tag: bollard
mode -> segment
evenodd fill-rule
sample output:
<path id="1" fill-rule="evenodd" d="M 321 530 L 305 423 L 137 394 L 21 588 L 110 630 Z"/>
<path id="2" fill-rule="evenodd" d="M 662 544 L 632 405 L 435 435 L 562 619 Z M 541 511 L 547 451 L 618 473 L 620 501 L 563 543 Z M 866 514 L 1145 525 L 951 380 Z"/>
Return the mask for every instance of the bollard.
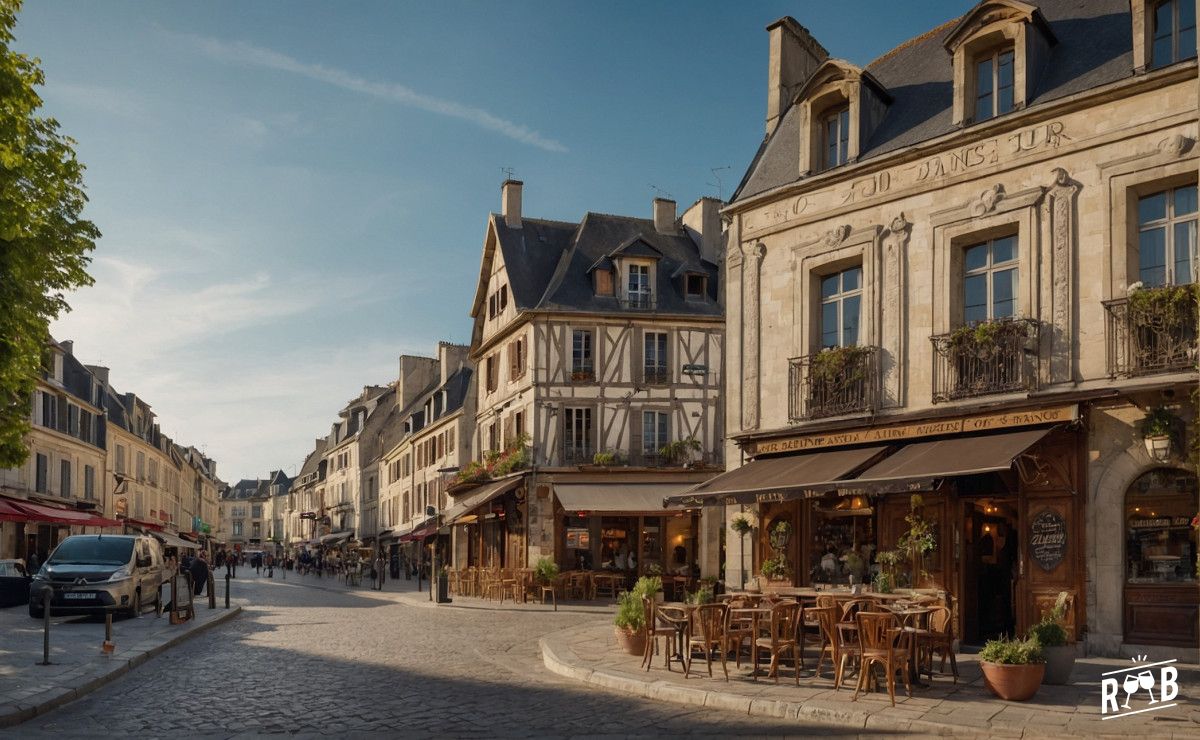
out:
<path id="1" fill-rule="evenodd" d="M 207 577 L 206 585 L 208 600 L 208 609 L 216 609 L 215 580 L 213 574 L 210 570 Z"/>
<path id="2" fill-rule="evenodd" d="M 177 584 L 178 574 L 174 574 L 170 581 L 170 588 L 171 598 L 169 603 L 170 607 L 169 623 L 173 625 L 181 623 L 178 616 L 179 605 L 177 601 Z"/>
<path id="3" fill-rule="evenodd" d="M 115 646 L 112 640 L 112 611 L 106 611 L 105 616 L 105 638 L 102 644 L 102 653 L 106 655 L 110 655 L 114 652 Z"/>
<path id="4" fill-rule="evenodd" d="M 50 608 L 52 589 L 47 589 L 43 594 L 43 610 L 44 630 L 43 661 L 38 664 L 46 666 L 51 665 L 50 658 Z"/>
<path id="5" fill-rule="evenodd" d="M 227 610 L 230 606 L 230 595 L 229 591 L 230 585 L 230 575 L 227 571 L 225 578 L 224 606 Z"/>

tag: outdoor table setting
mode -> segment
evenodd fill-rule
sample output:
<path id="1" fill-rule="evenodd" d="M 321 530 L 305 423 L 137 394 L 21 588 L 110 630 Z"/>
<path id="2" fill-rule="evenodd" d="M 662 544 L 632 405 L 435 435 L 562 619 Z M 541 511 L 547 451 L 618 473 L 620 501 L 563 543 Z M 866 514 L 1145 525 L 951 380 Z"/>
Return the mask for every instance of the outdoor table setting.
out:
<path id="1" fill-rule="evenodd" d="M 921 637 L 929 634 L 928 623 L 928 616 L 934 611 L 927 607 L 904 604 L 884 605 L 898 620 L 902 631 L 908 639 L 909 661 L 909 676 L 913 685 L 925 688 L 929 685 L 921 681 L 920 671 L 918 662 Z"/>

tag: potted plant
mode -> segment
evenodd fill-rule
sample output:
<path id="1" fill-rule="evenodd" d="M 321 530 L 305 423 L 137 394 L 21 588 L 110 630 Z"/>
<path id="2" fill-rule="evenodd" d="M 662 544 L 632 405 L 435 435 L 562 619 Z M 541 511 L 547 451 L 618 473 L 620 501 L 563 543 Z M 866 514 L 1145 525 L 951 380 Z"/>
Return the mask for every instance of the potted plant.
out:
<path id="1" fill-rule="evenodd" d="M 713 603 L 715 599 L 714 593 L 712 587 L 705 585 L 701 585 L 696 591 L 687 595 L 685 600 L 687 604 L 698 605 Z"/>
<path id="2" fill-rule="evenodd" d="M 1002 638 L 988 641 L 979 655 L 981 669 L 987 686 L 999 698 L 1011 701 L 1024 701 L 1034 697 L 1042 682 L 1046 670 L 1041 645 L 1034 639 L 1021 640 Z"/>
<path id="3" fill-rule="evenodd" d="M 1142 421 L 1140 427 L 1140 432 L 1147 450 L 1151 457 L 1160 462 L 1169 461 L 1179 419 L 1164 407 L 1156 407 L 1148 412 Z"/>
<path id="4" fill-rule="evenodd" d="M 663 582 L 660 575 L 649 575 L 640 577 L 633 588 L 633 592 L 639 596 L 647 596 L 652 598 L 660 604 L 663 600 Z"/>
<path id="5" fill-rule="evenodd" d="M 600 467 L 611 467 L 618 464 L 618 458 L 617 453 L 610 451 L 601 451 L 595 453 L 593 457 L 593 465 Z"/>
<path id="6" fill-rule="evenodd" d="M 786 548 L 790 539 L 792 527 L 789 521 L 781 520 L 774 523 L 770 528 L 769 537 L 770 543 L 772 548 L 778 551 L 782 550 Z"/>
<path id="7" fill-rule="evenodd" d="M 893 592 L 894 584 L 893 585 L 892 575 L 888 572 L 882 570 L 876 573 L 872 580 L 872 586 L 875 591 L 882 594 L 889 594 Z"/>
<path id="8" fill-rule="evenodd" d="M 741 583 L 743 588 L 747 588 L 747 576 L 745 564 L 746 560 L 745 535 L 751 531 L 754 525 L 754 520 L 751 514 L 743 511 L 736 514 L 732 517 L 729 525 L 731 530 L 739 534 L 741 547 L 740 549 L 741 555 Z"/>
<path id="9" fill-rule="evenodd" d="M 635 590 L 622 593 L 618 598 L 618 606 L 616 615 L 614 619 L 614 629 L 618 646 L 630 655 L 644 655 L 646 637 L 644 628 L 645 624 L 644 606 L 642 602 L 642 595 Z"/>
<path id="10" fill-rule="evenodd" d="M 760 569 L 761 574 L 771 581 L 781 581 L 790 579 L 792 573 L 792 569 L 783 553 L 776 553 L 773 557 L 764 561 Z"/>
<path id="11" fill-rule="evenodd" d="M 1041 621 L 1030 629 L 1030 638 L 1037 641 L 1041 648 L 1045 663 L 1044 683 L 1052 685 L 1063 685 L 1069 682 L 1075 659 L 1075 647 L 1069 643 L 1068 634 L 1063 624 L 1069 596 L 1067 592 L 1060 592 L 1054 606 L 1045 612 Z"/>
<path id="12" fill-rule="evenodd" d="M 659 454 L 665 463 L 680 465 L 690 462 L 692 454 L 701 451 L 702 445 L 693 435 L 684 439 L 668 443 L 659 449 Z"/>
<path id="13" fill-rule="evenodd" d="M 559 574 L 559 568 L 553 560 L 547 557 L 542 557 L 535 563 L 534 574 L 535 580 L 541 585 L 551 585 Z"/>
<path id="14" fill-rule="evenodd" d="M 905 516 L 905 520 L 909 525 L 909 529 L 900 536 L 896 544 L 898 552 L 907 556 L 911 564 L 912 572 L 910 586 L 915 589 L 919 587 L 922 578 L 928 576 L 922 566 L 924 557 L 937 548 L 932 523 L 921 517 L 920 510 L 923 506 L 923 498 L 918 494 L 913 494 L 910 498 L 910 512 Z"/>

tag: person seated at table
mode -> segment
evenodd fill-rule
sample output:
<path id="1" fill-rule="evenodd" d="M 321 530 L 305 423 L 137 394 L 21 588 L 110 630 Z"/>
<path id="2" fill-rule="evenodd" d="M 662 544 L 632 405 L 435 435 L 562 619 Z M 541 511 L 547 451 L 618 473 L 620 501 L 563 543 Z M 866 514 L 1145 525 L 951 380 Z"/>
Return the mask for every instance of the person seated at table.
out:
<path id="1" fill-rule="evenodd" d="M 622 544 L 615 556 L 613 562 L 615 570 L 624 570 L 628 569 L 629 558 L 631 557 L 627 545 Z"/>

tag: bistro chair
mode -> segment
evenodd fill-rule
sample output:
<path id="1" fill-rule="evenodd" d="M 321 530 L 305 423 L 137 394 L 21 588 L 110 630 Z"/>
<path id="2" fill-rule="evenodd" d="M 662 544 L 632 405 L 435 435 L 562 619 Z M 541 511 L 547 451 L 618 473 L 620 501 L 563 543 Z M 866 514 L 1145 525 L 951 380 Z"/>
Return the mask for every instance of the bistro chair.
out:
<path id="1" fill-rule="evenodd" d="M 672 670 L 670 664 L 673 643 L 678 633 L 676 627 L 662 619 L 653 598 L 642 596 L 644 614 L 645 648 L 643 656 L 642 666 L 649 672 L 655 651 L 660 637 L 664 639 L 664 664 L 668 671 Z"/>
<path id="2" fill-rule="evenodd" d="M 742 641 L 748 641 L 751 650 L 754 650 L 754 642 L 757 636 L 754 632 L 755 621 L 751 615 L 734 615 L 734 610 L 749 607 L 749 600 L 739 596 L 720 603 L 726 603 L 729 609 L 726 626 L 726 650 L 733 649 L 736 667 L 740 667 Z"/>
<path id="3" fill-rule="evenodd" d="M 953 645 L 954 639 L 951 610 L 945 606 L 933 606 L 928 619 L 929 627 L 928 635 L 925 637 L 926 643 L 927 674 L 932 678 L 932 666 L 934 652 L 940 653 L 940 662 L 939 673 L 944 676 L 948 656 L 955 684 L 959 677 Z"/>
<path id="4" fill-rule="evenodd" d="M 724 646 L 726 641 L 725 630 L 728 608 L 726 604 L 712 603 L 698 606 L 692 613 L 687 638 L 687 647 L 685 655 L 685 676 L 689 676 L 693 652 L 698 646 L 704 653 L 709 674 L 712 678 L 712 654 L 715 649 L 719 652 L 726 680 L 728 681 L 727 661 Z"/>
<path id="5" fill-rule="evenodd" d="M 907 647 L 901 639 L 904 633 L 893 614 L 886 612 L 859 611 L 856 615 L 861 663 L 860 672 L 852 700 L 856 701 L 860 690 L 869 690 L 873 674 L 873 667 L 877 665 L 883 668 L 888 692 L 893 708 L 895 705 L 895 678 L 897 671 L 901 671 L 907 694 L 911 698 L 912 694 L 909 676 L 909 655 Z"/>
<path id="6" fill-rule="evenodd" d="M 841 607 L 841 622 L 854 623 L 854 615 L 859 611 L 874 611 L 878 610 L 879 603 L 877 599 L 869 598 L 857 598 L 845 602 Z"/>
<path id="7" fill-rule="evenodd" d="M 774 676 L 775 684 L 779 682 L 778 674 L 781 654 L 789 651 L 793 657 L 795 681 L 798 687 L 801 665 L 797 637 L 797 624 L 801 608 L 797 602 L 785 601 L 774 605 L 771 609 L 768 634 L 764 637 L 756 637 L 753 646 L 754 679 L 757 680 L 760 649 L 767 649 L 771 657 L 769 673 Z"/>
<path id="8" fill-rule="evenodd" d="M 818 594 L 816 598 L 816 605 L 820 608 L 835 607 L 839 606 L 836 597 L 831 594 Z"/>
<path id="9" fill-rule="evenodd" d="M 840 689 L 844 668 L 848 660 L 857 658 L 857 643 L 847 639 L 845 632 L 839 628 L 838 607 L 836 606 L 817 607 L 808 611 L 814 614 L 821 633 L 822 643 L 814 675 L 819 676 L 826 657 L 829 656 L 835 690 Z"/>

